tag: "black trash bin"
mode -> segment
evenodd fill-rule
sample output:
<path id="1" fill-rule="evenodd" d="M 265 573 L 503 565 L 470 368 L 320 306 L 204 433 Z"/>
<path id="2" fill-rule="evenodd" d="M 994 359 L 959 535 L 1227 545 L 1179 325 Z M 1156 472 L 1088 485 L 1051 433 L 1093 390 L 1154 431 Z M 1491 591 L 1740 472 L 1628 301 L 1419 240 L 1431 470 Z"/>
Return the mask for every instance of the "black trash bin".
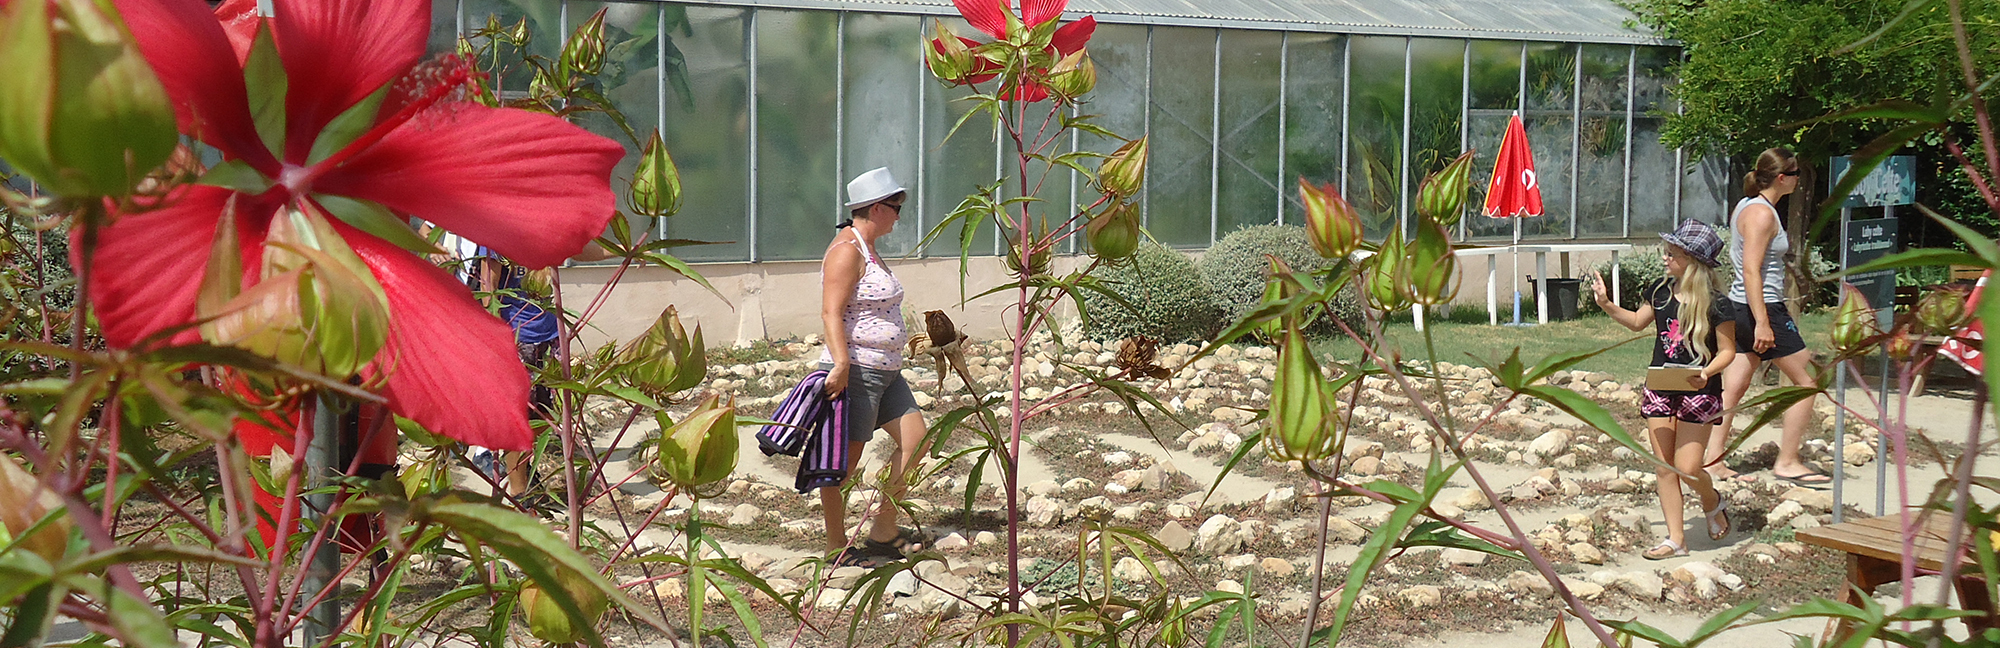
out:
<path id="1" fill-rule="evenodd" d="M 1548 308 L 1548 315 L 1551 321 L 1565 321 L 1577 319 L 1579 315 L 1579 302 L 1582 280 L 1570 278 L 1548 278 L 1546 292 L 1550 301 Z"/>

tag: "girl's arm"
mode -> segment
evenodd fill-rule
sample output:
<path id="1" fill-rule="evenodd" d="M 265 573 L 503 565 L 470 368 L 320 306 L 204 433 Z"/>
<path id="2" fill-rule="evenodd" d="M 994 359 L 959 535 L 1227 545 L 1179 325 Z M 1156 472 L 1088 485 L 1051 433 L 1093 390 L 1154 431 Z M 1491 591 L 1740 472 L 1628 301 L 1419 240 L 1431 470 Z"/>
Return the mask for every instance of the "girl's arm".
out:
<path id="1" fill-rule="evenodd" d="M 1642 303 L 1638 310 L 1627 310 L 1609 299 L 1607 284 L 1599 273 L 1594 270 L 1592 272 L 1593 284 L 1592 288 L 1596 304 L 1616 322 L 1634 331 L 1639 331 L 1651 324 L 1654 317 L 1652 306 L 1648 303 Z"/>
<path id="2" fill-rule="evenodd" d="M 1777 218 L 1776 212 L 1762 204 L 1755 204 L 1746 208 L 1737 226 L 1743 229 L 1743 263 L 1736 270 L 1743 277 L 1747 304 L 1756 328 L 1752 351 L 1764 351 L 1775 345 L 1775 336 L 1772 330 L 1763 294 L 1764 290 L 1763 264 L 1776 234 Z M 1769 214 L 1770 218 L 1760 218 L 1761 214 Z"/>
<path id="3" fill-rule="evenodd" d="M 1709 381 L 1717 379 L 1733 361 L 1737 353 L 1735 337 L 1735 322 L 1731 320 L 1723 320 L 1714 326 L 1717 341 L 1714 356 L 1701 371 L 1702 384 L 1694 387 L 1698 389 L 1706 386 Z"/>

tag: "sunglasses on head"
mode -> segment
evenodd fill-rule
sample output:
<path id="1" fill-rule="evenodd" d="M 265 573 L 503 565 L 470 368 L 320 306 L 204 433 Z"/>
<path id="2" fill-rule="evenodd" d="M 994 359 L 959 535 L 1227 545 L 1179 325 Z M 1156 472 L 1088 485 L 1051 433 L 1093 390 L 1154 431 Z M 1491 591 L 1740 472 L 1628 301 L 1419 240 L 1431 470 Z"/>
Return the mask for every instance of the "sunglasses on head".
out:
<path id="1" fill-rule="evenodd" d="M 1801 172 L 1799 169 L 1791 169 L 1793 170 L 1781 171 L 1777 175 L 1781 177 L 1787 177 L 1785 176 L 1795 177 L 1799 176 Z"/>

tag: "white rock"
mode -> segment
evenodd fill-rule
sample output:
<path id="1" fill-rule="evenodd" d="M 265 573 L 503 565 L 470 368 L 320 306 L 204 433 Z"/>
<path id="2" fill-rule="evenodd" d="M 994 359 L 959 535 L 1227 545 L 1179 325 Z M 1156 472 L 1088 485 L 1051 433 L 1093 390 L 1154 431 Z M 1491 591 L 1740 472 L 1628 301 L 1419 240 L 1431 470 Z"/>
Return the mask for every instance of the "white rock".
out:
<path id="1" fill-rule="evenodd" d="M 958 533 L 951 533 L 936 541 L 933 546 L 940 551 L 953 552 L 963 551 L 969 547 L 969 543 L 965 537 Z"/>
<path id="2" fill-rule="evenodd" d="M 1359 544 L 1368 537 L 1369 531 L 1361 526 L 1347 519 L 1338 516 L 1327 519 L 1327 539 L 1330 544 Z"/>
<path id="3" fill-rule="evenodd" d="M 1554 586 L 1538 574 L 1525 571 L 1514 571 L 1507 577 L 1507 586 L 1510 592 L 1520 595 L 1538 593 L 1546 595 L 1554 593 Z"/>
<path id="4" fill-rule="evenodd" d="M 1605 556 L 1601 550 L 1588 542 L 1578 542 L 1567 546 L 1573 558 L 1582 564 L 1599 565 L 1604 564 Z"/>
<path id="5" fill-rule="evenodd" d="M 1052 527 L 1064 520 L 1065 507 L 1062 502 L 1046 496 L 1035 496 L 1028 501 L 1025 507 L 1027 521 L 1030 525 L 1042 527 Z"/>
<path id="6" fill-rule="evenodd" d="M 1207 519 L 1195 532 L 1195 547 L 1203 553 L 1211 555 L 1221 555 L 1238 551 L 1242 546 L 1242 540 L 1237 532 L 1240 528 L 1240 523 L 1226 515 L 1216 514 Z"/>
<path id="7" fill-rule="evenodd" d="M 1286 578 L 1296 573 L 1296 568 L 1291 562 L 1281 558 L 1273 557 L 1266 557 L 1259 561 L 1258 568 L 1261 573 L 1278 578 Z"/>
<path id="8" fill-rule="evenodd" d="M 753 525 L 762 514 L 762 510 L 753 504 L 744 503 L 738 505 L 734 508 L 728 521 L 728 526 L 741 528 Z"/>
<path id="9" fill-rule="evenodd" d="M 1665 591 L 1665 584 L 1663 579 L 1652 571 L 1641 570 L 1628 572 L 1619 576 L 1615 582 L 1615 586 L 1629 595 L 1643 601 L 1658 601 Z"/>
<path id="10" fill-rule="evenodd" d="M 1484 552 L 1460 548 L 1447 548 L 1439 552 L 1441 564 L 1449 566 L 1455 565 L 1460 566 L 1476 566 L 1485 564 L 1490 558 L 1490 554 Z"/>
<path id="11" fill-rule="evenodd" d="M 1767 525 L 1774 527 L 1782 526 L 1793 518 L 1804 512 L 1804 506 L 1796 500 L 1785 500 L 1775 506 L 1766 515 Z"/>
<path id="12" fill-rule="evenodd" d="M 1122 466 L 1132 463 L 1134 459 L 1130 452 L 1122 451 L 1114 451 L 1103 455 L 1101 457 L 1105 464 L 1109 466 Z"/>
<path id="13" fill-rule="evenodd" d="M 1244 590 L 1242 584 L 1232 579 L 1224 579 L 1218 581 L 1214 589 L 1220 591 L 1241 594 Z"/>
<path id="14" fill-rule="evenodd" d="M 1133 583 L 1147 582 L 1152 578 L 1144 563 L 1131 556 L 1126 556 L 1119 559 L 1115 564 L 1112 571 L 1114 577 L 1124 582 Z"/>
<path id="15" fill-rule="evenodd" d="M 1186 551 L 1194 545 L 1194 536 L 1177 521 L 1169 521 L 1158 531 L 1154 535 L 1155 539 L 1168 549 L 1177 553 Z"/>
<path id="16" fill-rule="evenodd" d="M 1569 434 L 1566 430 L 1555 429 L 1542 434 L 1532 441 L 1527 448 L 1527 453 L 1546 458 L 1551 458 L 1564 453 L 1570 442 Z"/>
<path id="17" fill-rule="evenodd" d="M 1240 571 L 1257 564 L 1259 557 L 1254 554 L 1242 554 L 1240 555 L 1226 557 L 1219 561 L 1223 568 L 1232 571 Z"/>
<path id="18" fill-rule="evenodd" d="M 1296 489 L 1290 486 L 1273 489 L 1263 498 L 1263 510 L 1267 513 L 1278 513 L 1288 510 L 1297 497 Z"/>
<path id="19" fill-rule="evenodd" d="M 1442 599 L 1442 592 L 1438 587 L 1430 585 L 1415 585 L 1404 589 L 1398 592 L 1398 597 L 1411 607 L 1416 608 L 1426 607 L 1440 603 Z"/>
<path id="20" fill-rule="evenodd" d="M 994 546 L 1000 543 L 998 535 L 990 531 L 981 531 L 974 535 L 974 543 L 979 546 Z"/>
<path id="21" fill-rule="evenodd" d="M 1450 502 L 1465 511 L 1472 511 L 1490 509 L 1492 505 L 1483 491 L 1475 487 L 1465 489 L 1455 498 Z"/>
<path id="22" fill-rule="evenodd" d="M 1041 480 L 1029 484 L 1022 489 L 1031 496 L 1052 496 L 1062 491 L 1062 485 L 1052 480 Z"/>

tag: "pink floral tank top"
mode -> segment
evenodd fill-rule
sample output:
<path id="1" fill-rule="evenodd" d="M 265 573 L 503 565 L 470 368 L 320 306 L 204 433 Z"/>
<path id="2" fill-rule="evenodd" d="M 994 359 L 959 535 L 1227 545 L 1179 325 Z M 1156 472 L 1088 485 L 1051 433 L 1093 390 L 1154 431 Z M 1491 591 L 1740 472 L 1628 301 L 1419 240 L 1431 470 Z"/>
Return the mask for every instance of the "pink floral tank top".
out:
<path id="1" fill-rule="evenodd" d="M 902 368 L 902 351 L 908 341 L 901 310 L 904 292 L 899 281 L 857 235 L 842 233 L 860 249 L 865 266 L 853 294 L 844 308 L 842 318 L 847 334 L 849 359 L 852 364 L 879 370 L 898 371 Z M 824 350 L 820 362 L 832 362 L 830 350 Z M 822 267 L 822 282 L 826 278 Z"/>

